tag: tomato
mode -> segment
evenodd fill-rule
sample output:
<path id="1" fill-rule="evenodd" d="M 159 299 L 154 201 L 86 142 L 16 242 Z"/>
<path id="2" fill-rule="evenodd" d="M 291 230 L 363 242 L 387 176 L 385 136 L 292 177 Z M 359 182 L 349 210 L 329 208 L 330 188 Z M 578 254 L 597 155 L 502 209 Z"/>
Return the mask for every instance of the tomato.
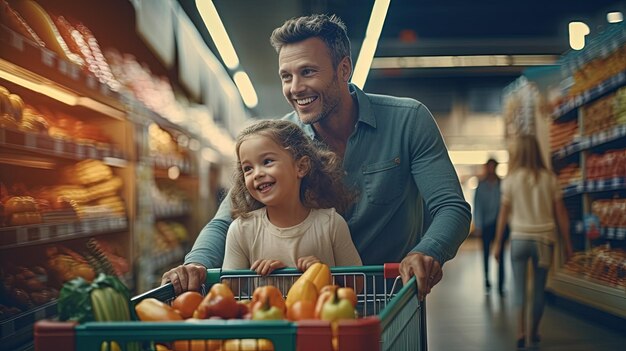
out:
<path id="1" fill-rule="evenodd" d="M 199 305 L 202 301 L 203 297 L 200 293 L 192 291 L 187 291 L 176 297 L 172 303 L 172 307 L 176 310 L 178 310 L 182 317 L 186 319 L 191 318 L 194 312 Z"/>

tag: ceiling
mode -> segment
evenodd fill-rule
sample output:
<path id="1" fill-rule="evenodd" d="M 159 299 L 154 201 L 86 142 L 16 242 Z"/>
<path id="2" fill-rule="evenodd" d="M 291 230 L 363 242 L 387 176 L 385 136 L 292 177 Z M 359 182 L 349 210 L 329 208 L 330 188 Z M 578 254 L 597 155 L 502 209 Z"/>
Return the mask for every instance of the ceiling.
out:
<path id="1" fill-rule="evenodd" d="M 606 25 L 606 11 L 626 11 L 626 1 L 590 0 L 527 0 L 523 1 L 411 0 L 391 0 L 384 26 L 375 56 L 467 55 L 542 54 L 560 55 L 568 50 L 567 24 L 572 20 L 586 21 L 593 33 Z M 356 60 L 374 1 L 365 0 L 213 0 L 238 54 L 241 67 L 248 73 L 259 96 L 259 105 L 251 111 L 254 116 L 277 116 L 290 111 L 290 107 L 283 100 L 277 73 L 277 57 L 268 40 L 271 31 L 289 18 L 312 13 L 337 14 L 346 23 L 352 44 L 353 60 Z M 427 80 L 430 85 L 433 79 L 455 79 L 462 76 L 471 79 L 515 79 L 524 67 L 502 67 L 498 68 L 434 69 L 372 70 L 365 88 L 376 86 L 377 90 L 385 90 L 383 86 L 400 82 L 405 85 Z M 215 48 L 197 11 L 195 0 L 178 0 L 195 24 L 210 48 L 215 52 Z"/>

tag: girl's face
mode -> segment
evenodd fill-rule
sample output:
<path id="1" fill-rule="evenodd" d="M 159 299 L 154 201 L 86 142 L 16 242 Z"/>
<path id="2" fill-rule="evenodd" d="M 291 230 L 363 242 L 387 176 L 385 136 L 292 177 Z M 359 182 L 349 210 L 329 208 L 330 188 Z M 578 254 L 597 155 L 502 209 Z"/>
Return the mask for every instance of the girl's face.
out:
<path id="1" fill-rule="evenodd" d="M 301 180 L 307 173 L 302 160 L 296 161 L 290 153 L 267 136 L 257 134 L 245 138 L 241 143 L 239 149 L 239 158 L 244 176 L 245 185 L 252 197 L 258 201 L 269 207 L 293 206 L 300 203 L 299 193 Z"/>

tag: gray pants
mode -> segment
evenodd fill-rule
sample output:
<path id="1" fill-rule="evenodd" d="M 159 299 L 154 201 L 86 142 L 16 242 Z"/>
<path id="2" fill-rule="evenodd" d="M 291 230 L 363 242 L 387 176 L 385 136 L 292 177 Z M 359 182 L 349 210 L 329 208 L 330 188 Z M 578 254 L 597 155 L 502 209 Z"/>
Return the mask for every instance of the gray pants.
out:
<path id="1" fill-rule="evenodd" d="M 511 257 L 514 281 L 515 295 L 515 302 L 517 306 L 522 306 L 525 300 L 527 300 L 526 291 L 526 285 L 527 263 L 530 258 L 534 270 L 533 281 L 533 298 L 532 305 L 532 320 L 536 321 L 540 320 L 544 309 L 544 292 L 546 284 L 549 267 L 539 263 L 548 259 L 544 255 L 546 254 L 544 244 L 538 242 L 533 240 L 521 240 L 511 239 Z"/>

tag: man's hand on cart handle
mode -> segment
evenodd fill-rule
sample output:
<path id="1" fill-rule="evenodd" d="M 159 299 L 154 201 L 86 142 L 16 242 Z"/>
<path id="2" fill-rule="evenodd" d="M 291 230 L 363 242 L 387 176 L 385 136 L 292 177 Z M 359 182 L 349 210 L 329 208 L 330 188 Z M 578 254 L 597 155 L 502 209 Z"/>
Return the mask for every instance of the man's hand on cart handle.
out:
<path id="1" fill-rule="evenodd" d="M 423 301 L 425 297 L 431 290 L 442 278 L 443 274 L 440 263 L 432 257 L 416 252 L 411 252 L 400 262 L 400 274 L 403 282 L 405 285 L 414 274 L 416 276 L 418 291 L 418 297 L 420 301 Z"/>
<path id="2" fill-rule="evenodd" d="M 171 282 L 174 288 L 176 296 L 186 291 L 199 291 L 202 285 L 206 280 L 207 268 L 200 264 L 194 263 L 189 263 L 191 264 L 181 265 L 176 267 L 164 273 L 162 277 L 161 285 L 163 285 Z"/>

